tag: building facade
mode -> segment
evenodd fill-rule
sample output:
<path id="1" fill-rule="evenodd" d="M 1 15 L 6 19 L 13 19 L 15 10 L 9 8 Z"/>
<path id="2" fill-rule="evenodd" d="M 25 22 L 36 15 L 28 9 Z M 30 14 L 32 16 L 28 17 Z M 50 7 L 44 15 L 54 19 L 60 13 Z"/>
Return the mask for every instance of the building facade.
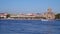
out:
<path id="1" fill-rule="evenodd" d="M 6 13 L 0 13 L 0 19 L 6 19 L 8 14 Z"/>
<path id="2" fill-rule="evenodd" d="M 48 7 L 47 12 L 44 13 L 43 16 L 44 17 L 47 19 L 55 19 L 55 14 L 53 13 L 51 8 L 49 8 Z"/>

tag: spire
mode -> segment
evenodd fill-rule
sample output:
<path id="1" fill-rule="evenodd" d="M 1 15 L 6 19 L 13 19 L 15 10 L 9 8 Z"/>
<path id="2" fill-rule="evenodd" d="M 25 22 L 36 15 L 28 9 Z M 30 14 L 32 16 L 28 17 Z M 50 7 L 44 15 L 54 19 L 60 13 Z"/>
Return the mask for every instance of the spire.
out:
<path id="1" fill-rule="evenodd" d="M 53 11 L 52 10 L 50 7 L 46 10 L 49 12 Z"/>

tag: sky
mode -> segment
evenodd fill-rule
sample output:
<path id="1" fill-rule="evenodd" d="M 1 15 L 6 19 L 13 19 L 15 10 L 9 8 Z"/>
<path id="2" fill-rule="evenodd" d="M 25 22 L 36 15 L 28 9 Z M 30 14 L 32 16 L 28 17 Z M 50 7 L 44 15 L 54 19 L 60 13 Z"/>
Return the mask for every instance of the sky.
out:
<path id="1" fill-rule="evenodd" d="M 42 13 L 46 12 L 49 7 L 51 8 L 54 13 L 60 13 L 60 0 L 0 0 L 0 13 L 18 13 L 16 14 L 21 13 Z"/>

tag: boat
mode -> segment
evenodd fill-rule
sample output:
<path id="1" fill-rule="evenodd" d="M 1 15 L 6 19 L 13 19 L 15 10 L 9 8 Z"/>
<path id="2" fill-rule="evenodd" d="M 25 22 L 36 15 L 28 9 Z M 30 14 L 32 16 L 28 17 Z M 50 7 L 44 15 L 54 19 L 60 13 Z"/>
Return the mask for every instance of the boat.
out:
<path id="1" fill-rule="evenodd" d="M 54 19 L 41 19 L 41 21 L 54 21 Z"/>
<path id="2" fill-rule="evenodd" d="M 47 19 L 41 19 L 41 21 L 50 21 Z"/>

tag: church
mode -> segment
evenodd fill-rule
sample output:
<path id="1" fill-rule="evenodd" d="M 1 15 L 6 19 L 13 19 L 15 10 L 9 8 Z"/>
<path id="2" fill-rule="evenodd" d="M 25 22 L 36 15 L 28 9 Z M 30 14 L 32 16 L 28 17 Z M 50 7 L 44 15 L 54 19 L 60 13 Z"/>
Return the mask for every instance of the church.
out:
<path id="1" fill-rule="evenodd" d="M 44 13 L 43 16 L 44 17 L 47 19 L 55 19 L 55 14 L 53 13 L 51 8 L 49 8 L 48 7 L 47 12 Z"/>

